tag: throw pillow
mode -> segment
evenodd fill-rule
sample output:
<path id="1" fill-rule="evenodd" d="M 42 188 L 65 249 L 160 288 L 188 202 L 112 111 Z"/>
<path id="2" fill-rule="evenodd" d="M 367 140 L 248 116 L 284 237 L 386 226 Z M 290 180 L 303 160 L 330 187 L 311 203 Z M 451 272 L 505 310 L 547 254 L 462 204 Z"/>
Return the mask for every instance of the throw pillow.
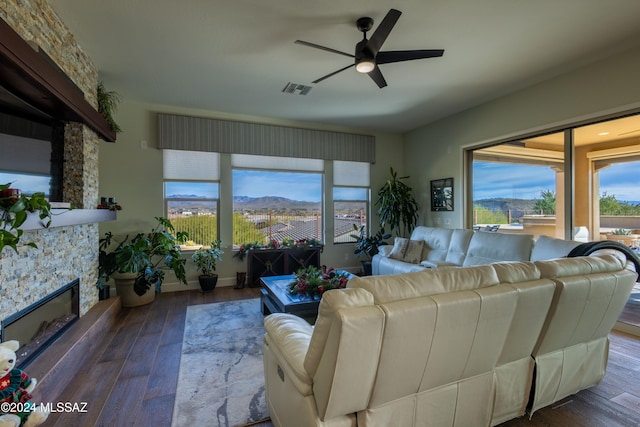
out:
<path id="1" fill-rule="evenodd" d="M 403 259 L 403 261 L 414 264 L 418 264 L 422 259 L 422 252 L 424 241 L 422 240 L 409 240 Z"/>
<path id="2" fill-rule="evenodd" d="M 422 260 L 422 252 L 424 241 L 420 240 L 411 240 L 404 238 L 396 237 L 394 241 L 394 245 L 388 257 L 410 263 L 417 264 Z"/>
<path id="3" fill-rule="evenodd" d="M 394 246 L 389 255 L 389 257 L 395 259 L 403 261 L 405 253 L 406 253 L 409 242 L 409 240 L 405 238 L 396 237 L 394 241 Z"/>

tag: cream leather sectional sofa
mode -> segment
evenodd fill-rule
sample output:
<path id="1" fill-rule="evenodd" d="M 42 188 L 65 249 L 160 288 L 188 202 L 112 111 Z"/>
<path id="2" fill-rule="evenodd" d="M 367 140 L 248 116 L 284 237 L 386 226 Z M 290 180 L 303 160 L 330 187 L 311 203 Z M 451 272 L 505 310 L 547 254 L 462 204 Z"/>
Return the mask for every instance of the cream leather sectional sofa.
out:
<path id="1" fill-rule="evenodd" d="M 416 257 L 398 250 L 398 237 L 395 245 L 380 246 L 379 253 L 372 258 L 372 275 L 397 274 L 445 266 L 463 266 L 482 265 L 505 261 L 534 261 L 564 257 L 581 242 L 565 240 L 543 236 L 535 240 L 532 234 L 513 234 L 456 229 L 451 229 L 420 226 L 414 229 L 409 240 L 414 244 L 420 244 L 420 255 Z"/>
<path id="2" fill-rule="evenodd" d="M 274 425 L 283 427 L 330 426 L 492 426 L 536 410 L 598 383 L 605 375 L 608 353 L 608 336 L 628 297 L 637 277 L 616 255 L 602 255 L 529 262 L 497 263 L 463 268 L 445 267 L 395 275 L 353 278 L 346 289 L 329 291 L 323 296 L 315 326 L 291 314 L 273 314 L 265 317 L 264 364 L 267 403 Z"/>

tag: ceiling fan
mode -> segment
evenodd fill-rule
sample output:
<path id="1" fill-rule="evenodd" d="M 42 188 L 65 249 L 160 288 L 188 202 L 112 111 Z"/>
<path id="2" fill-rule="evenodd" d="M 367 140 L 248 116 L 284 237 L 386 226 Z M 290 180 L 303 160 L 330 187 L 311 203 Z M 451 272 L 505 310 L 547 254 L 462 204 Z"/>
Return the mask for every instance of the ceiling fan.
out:
<path id="1" fill-rule="evenodd" d="M 373 19 L 369 17 L 359 18 L 356 22 L 357 29 L 363 33 L 363 39 L 356 44 L 355 54 L 351 54 L 316 44 L 296 39 L 295 43 L 338 54 L 350 57 L 355 59 L 354 63 L 322 77 L 311 83 L 317 83 L 354 66 L 358 72 L 368 74 L 375 83 L 381 88 L 388 86 L 378 66 L 382 64 L 437 57 L 441 57 L 444 53 L 444 49 L 393 51 L 379 51 L 401 14 L 398 10 L 390 9 L 376 29 L 371 38 L 367 39 L 366 34 L 373 26 Z"/>

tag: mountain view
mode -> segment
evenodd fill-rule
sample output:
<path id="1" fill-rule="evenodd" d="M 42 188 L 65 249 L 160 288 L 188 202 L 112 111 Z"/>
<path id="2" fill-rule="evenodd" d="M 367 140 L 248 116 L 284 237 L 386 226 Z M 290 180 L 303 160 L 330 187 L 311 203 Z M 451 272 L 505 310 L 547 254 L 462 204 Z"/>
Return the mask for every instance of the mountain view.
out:
<path id="1" fill-rule="evenodd" d="M 244 211 L 267 210 L 279 211 L 284 210 L 318 211 L 322 205 L 317 202 L 313 202 L 294 200 L 288 198 L 276 196 L 253 197 L 243 196 L 233 196 L 233 207 L 234 211 Z M 202 202 L 193 199 L 202 199 L 205 197 L 189 194 L 176 194 L 167 196 L 167 199 L 191 199 L 193 200 L 172 200 L 171 205 L 173 209 L 186 208 L 192 210 L 196 208 L 208 206 L 208 202 L 203 200 Z"/>
<path id="2" fill-rule="evenodd" d="M 256 197 L 240 196 L 233 196 L 233 211 L 240 211 L 271 210 L 278 211 L 287 210 L 310 211 L 319 211 L 321 207 L 321 203 L 317 202 L 313 202 L 294 200 L 285 197 L 273 196 Z"/>

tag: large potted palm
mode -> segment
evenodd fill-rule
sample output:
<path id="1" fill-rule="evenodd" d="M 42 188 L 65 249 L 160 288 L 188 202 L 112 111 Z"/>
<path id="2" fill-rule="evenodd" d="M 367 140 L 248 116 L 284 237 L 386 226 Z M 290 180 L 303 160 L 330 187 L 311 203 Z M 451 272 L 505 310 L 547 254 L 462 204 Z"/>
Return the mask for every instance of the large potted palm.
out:
<path id="1" fill-rule="evenodd" d="M 399 177 L 392 167 L 390 169 L 390 176 L 386 183 L 379 190 L 377 194 L 378 198 L 375 205 L 378 206 L 377 212 L 381 226 L 388 226 L 390 232 L 402 237 L 408 237 L 416 226 L 419 214 L 419 205 L 412 194 L 412 188 L 402 181 L 408 178 L 409 176 Z"/>
<path id="2" fill-rule="evenodd" d="M 117 293 L 121 298 L 123 307 L 133 307 L 150 303 L 155 299 L 155 294 L 160 293 L 166 270 L 173 271 L 180 282 L 187 284 L 185 266 L 186 261 L 182 256 L 179 244 L 185 242 L 189 236 L 184 232 L 179 232 L 174 235 L 175 230 L 169 219 L 161 217 L 155 217 L 157 223 L 150 233 L 139 233 L 132 238 L 126 237 L 113 249 L 109 250 L 115 240 L 111 232 L 107 232 L 104 238 L 100 239 L 99 254 L 98 288 L 102 288 L 110 278 L 114 279 Z"/>

